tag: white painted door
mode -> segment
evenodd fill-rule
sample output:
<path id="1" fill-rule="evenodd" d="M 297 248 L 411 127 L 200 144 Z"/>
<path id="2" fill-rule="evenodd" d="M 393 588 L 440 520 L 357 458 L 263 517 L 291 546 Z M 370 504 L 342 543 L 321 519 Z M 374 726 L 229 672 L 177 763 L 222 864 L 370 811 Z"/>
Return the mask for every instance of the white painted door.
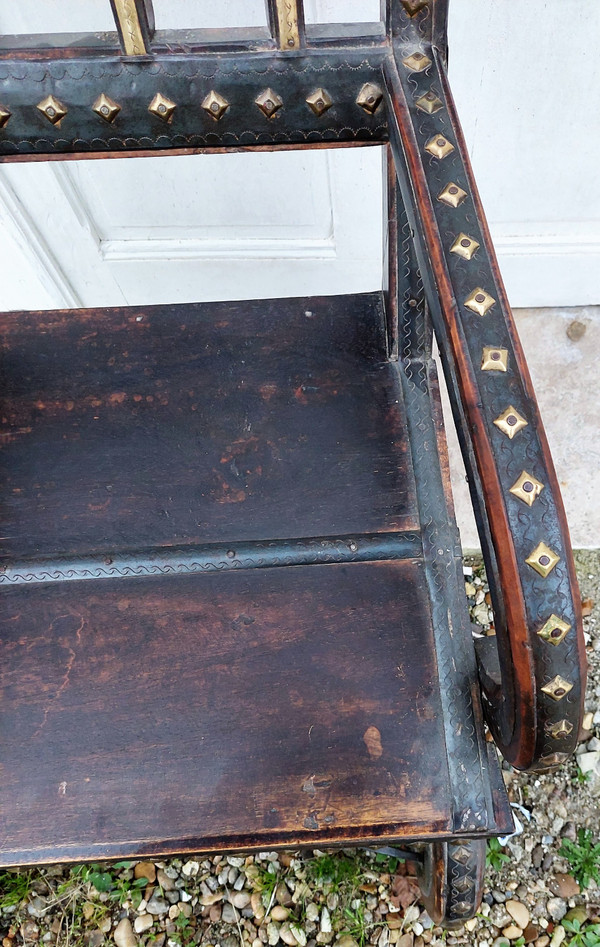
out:
<path id="1" fill-rule="evenodd" d="M 3 308 L 34 308 L 348 292 L 375 289 L 381 280 L 381 149 L 373 148 L 324 152 L 224 155 L 0 166 L 0 249 L 3 259 Z M 451 0 L 451 75 L 476 172 L 514 306 L 591 304 L 600 301 L 600 189 L 594 185 L 596 156 L 600 145 L 600 71 L 593 50 L 600 45 L 600 23 L 595 0 L 531 0 L 525 5 L 509 0 Z M 19 0 L 19 5 L 0 0 L 0 33 L 111 29 L 108 0 Z M 154 0 L 158 27 L 257 25 L 265 22 L 263 0 Z M 378 17 L 379 0 L 306 0 L 308 19 L 361 20 Z"/>

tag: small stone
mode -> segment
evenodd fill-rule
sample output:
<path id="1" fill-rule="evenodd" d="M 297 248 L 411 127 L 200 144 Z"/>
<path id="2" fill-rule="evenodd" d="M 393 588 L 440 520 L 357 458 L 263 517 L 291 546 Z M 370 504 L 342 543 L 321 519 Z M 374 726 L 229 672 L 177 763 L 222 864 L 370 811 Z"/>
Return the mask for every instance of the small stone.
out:
<path id="1" fill-rule="evenodd" d="M 523 936 L 526 944 L 532 943 L 538 938 L 539 934 L 539 930 L 537 926 L 531 923 L 523 930 Z"/>
<path id="2" fill-rule="evenodd" d="M 32 920 L 28 920 L 21 925 L 20 932 L 22 937 L 25 942 L 37 941 L 39 938 L 39 929 L 36 923 Z"/>
<path id="3" fill-rule="evenodd" d="M 465 922 L 464 926 L 466 930 L 470 933 L 474 931 L 478 924 L 478 918 L 471 918 Z"/>
<path id="4" fill-rule="evenodd" d="M 114 931 L 113 937 L 116 947 L 136 947 L 137 943 L 137 939 L 134 933 L 130 920 L 126 917 L 119 921 Z"/>
<path id="5" fill-rule="evenodd" d="M 194 860 L 190 860 L 184 864 L 181 870 L 184 876 L 189 878 L 194 877 L 198 874 L 200 867 L 199 863 Z"/>
<path id="6" fill-rule="evenodd" d="M 504 928 L 502 932 L 504 936 L 510 940 L 515 940 L 520 938 L 523 934 L 523 929 L 513 924 Z"/>
<path id="7" fill-rule="evenodd" d="M 278 904 L 289 907 L 293 905 L 293 900 L 289 890 L 285 883 L 281 882 L 281 883 L 277 885 L 276 894 L 276 900 Z"/>
<path id="8" fill-rule="evenodd" d="M 415 921 L 417 921 L 420 915 L 420 910 L 418 906 L 413 904 L 406 909 L 404 913 L 404 919 L 405 923 L 412 923 Z"/>
<path id="9" fill-rule="evenodd" d="M 388 914 L 386 918 L 387 925 L 390 930 L 401 929 L 404 922 L 402 917 L 398 914 Z"/>
<path id="10" fill-rule="evenodd" d="M 548 887 L 553 894 L 561 898 L 568 899 L 575 896 L 580 893 L 580 887 L 576 880 L 571 875 L 564 873 L 557 873 L 548 881 Z"/>
<path id="11" fill-rule="evenodd" d="M 278 944 L 280 937 L 280 925 L 274 922 L 270 922 L 267 926 L 268 943 L 270 947 L 274 947 Z"/>
<path id="12" fill-rule="evenodd" d="M 588 919 L 588 912 L 586 906 L 582 905 L 578 905 L 578 906 L 571 908 L 566 914 L 564 919 L 570 921 L 577 921 L 582 926 Z"/>
<path id="13" fill-rule="evenodd" d="M 578 764 L 579 768 L 583 774 L 590 773 L 599 769 L 600 759 L 600 751 L 595 751 L 593 752 L 589 752 L 583 753 L 578 756 Z"/>
<path id="14" fill-rule="evenodd" d="M 506 909 L 517 925 L 523 930 L 527 927 L 530 921 L 530 913 L 526 906 L 520 902 L 511 899 L 506 901 L 505 906 Z"/>
<path id="15" fill-rule="evenodd" d="M 222 920 L 226 923 L 233 924 L 237 922 L 238 918 L 237 912 L 233 906 L 229 902 L 225 902 L 222 907 Z"/>
<path id="16" fill-rule="evenodd" d="M 301 926 L 297 923 L 290 923 L 290 930 L 294 937 L 299 947 L 306 947 L 307 943 L 307 937 L 305 932 Z M 281 931 L 280 934 L 281 937 Z"/>
<path id="17" fill-rule="evenodd" d="M 535 947 L 548 947 L 550 940 L 549 936 L 543 933 L 535 942 Z"/>
<path id="18" fill-rule="evenodd" d="M 33 896 L 30 900 L 27 906 L 27 913 L 33 917 L 40 918 L 44 916 L 48 907 L 45 901 L 41 898 L 37 896 Z"/>
<path id="19" fill-rule="evenodd" d="M 565 928 L 559 925 L 554 929 L 550 943 L 550 947 L 560 947 L 566 936 Z"/>
<path id="20" fill-rule="evenodd" d="M 169 909 L 169 905 L 167 901 L 154 894 L 147 903 L 146 910 L 150 914 L 159 916 L 167 913 Z"/>
<path id="21" fill-rule="evenodd" d="M 220 904 L 215 904 L 210 907 L 209 912 L 209 919 L 213 924 L 221 920 L 222 908 Z"/>
<path id="22" fill-rule="evenodd" d="M 567 821 L 563 827 L 560 833 L 562 838 L 566 838 L 576 842 L 577 838 L 577 834 L 576 827 L 575 823 L 571 821 Z"/>
<path id="23" fill-rule="evenodd" d="M 567 909 L 567 904 L 565 900 L 557 897 L 549 898 L 546 906 L 547 912 L 551 919 L 556 922 L 560 921 L 566 913 Z"/>
<path id="24" fill-rule="evenodd" d="M 413 923 L 412 928 L 413 932 L 418 939 L 423 934 L 424 928 L 418 920 Z"/>
<path id="25" fill-rule="evenodd" d="M 506 900 L 506 895 L 502 892 L 497 889 L 492 889 L 492 893 L 494 900 L 498 903 L 504 903 Z"/>
<path id="26" fill-rule="evenodd" d="M 156 880 L 159 886 L 166 892 L 170 891 L 175 890 L 176 887 L 173 879 L 167 875 L 163 869 L 159 869 L 156 874 Z"/>
<path id="27" fill-rule="evenodd" d="M 290 927 L 289 923 L 286 922 L 281 925 L 279 932 L 279 936 L 282 941 L 290 947 L 297 947 L 297 941 L 295 936 Z"/>
<path id="28" fill-rule="evenodd" d="M 356 940 L 349 934 L 344 934 L 336 941 L 337 947 L 358 947 Z"/>
<path id="29" fill-rule="evenodd" d="M 410 933 L 405 933 L 399 937 L 396 943 L 396 947 L 413 947 L 414 939 L 413 935 Z"/>
<path id="30" fill-rule="evenodd" d="M 493 942 L 493 947 L 510 947 L 510 941 L 505 937 L 496 937 Z"/>
<path id="31" fill-rule="evenodd" d="M 151 928 L 154 922 L 154 918 L 149 914 L 143 914 L 136 917 L 134 923 L 134 929 L 136 933 L 140 934 L 145 932 Z"/>
<path id="32" fill-rule="evenodd" d="M 306 906 L 305 910 L 306 916 L 308 920 L 314 922 L 318 921 L 319 917 L 319 908 L 317 904 L 313 902 L 309 902 Z"/>
<path id="33" fill-rule="evenodd" d="M 243 867 L 245 863 L 245 858 L 240 856 L 227 856 L 226 862 L 232 867 L 238 868 L 238 869 Z"/>
<path id="34" fill-rule="evenodd" d="M 232 900 L 233 905 L 238 909 L 242 910 L 247 907 L 250 903 L 250 895 L 246 891 L 242 892 L 239 892 L 233 895 Z"/>
<path id="35" fill-rule="evenodd" d="M 586 712 L 582 719 L 582 729 L 590 732 L 593 728 L 594 720 L 594 714 L 590 712 Z"/>
<path id="36" fill-rule="evenodd" d="M 544 856 L 541 867 L 544 872 L 547 872 L 552 867 L 554 860 L 554 856 L 552 852 L 549 852 Z"/>
<path id="37" fill-rule="evenodd" d="M 134 870 L 134 875 L 135 879 L 146 878 L 149 883 L 154 883 L 157 876 L 156 868 L 153 863 L 144 861 L 136 863 Z"/>
<path id="38" fill-rule="evenodd" d="M 200 899 L 200 903 L 204 906 L 210 906 L 223 900 L 224 896 L 222 892 L 214 892 L 206 895 L 202 895 Z"/>

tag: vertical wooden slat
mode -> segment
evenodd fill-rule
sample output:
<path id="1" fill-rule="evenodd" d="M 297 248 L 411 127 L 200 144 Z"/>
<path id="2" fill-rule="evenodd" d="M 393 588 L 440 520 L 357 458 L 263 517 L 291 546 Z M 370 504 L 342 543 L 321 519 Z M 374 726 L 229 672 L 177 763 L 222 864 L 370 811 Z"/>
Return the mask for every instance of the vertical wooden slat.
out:
<path id="1" fill-rule="evenodd" d="M 397 360 L 398 356 L 399 311 L 398 256 L 398 186 L 395 168 L 390 146 L 385 148 L 384 173 L 384 235 L 383 284 L 388 350 L 388 356 L 393 360 Z"/>
<path id="2" fill-rule="evenodd" d="M 297 49 L 305 45 L 305 29 L 303 0 L 266 0 L 269 25 L 272 35 L 280 49 L 285 50 Z"/>
<path id="3" fill-rule="evenodd" d="M 127 56 L 147 56 L 150 52 L 150 44 L 154 31 L 154 15 L 152 0 L 110 0 L 112 10 L 115 20 L 123 53 Z"/>

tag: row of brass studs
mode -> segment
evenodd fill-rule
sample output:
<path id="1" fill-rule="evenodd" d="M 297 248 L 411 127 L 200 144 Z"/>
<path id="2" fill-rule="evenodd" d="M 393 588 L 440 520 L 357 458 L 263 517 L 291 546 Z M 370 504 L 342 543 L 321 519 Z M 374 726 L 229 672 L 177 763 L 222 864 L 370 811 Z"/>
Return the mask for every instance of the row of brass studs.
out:
<path id="1" fill-rule="evenodd" d="M 356 99 L 356 103 L 367 112 L 371 114 L 375 112 L 383 97 L 382 89 L 372 83 L 364 83 Z M 49 95 L 37 105 L 37 109 L 54 125 L 59 125 L 67 113 L 67 109 L 54 95 Z M 169 124 L 178 105 L 158 91 L 148 106 L 148 111 Z M 271 118 L 284 104 L 282 98 L 270 87 L 260 93 L 255 100 L 255 104 L 267 118 Z M 219 121 L 230 106 L 229 102 L 215 90 L 211 90 L 201 103 L 201 108 L 209 114 L 215 121 Z M 121 106 L 103 92 L 91 106 L 92 110 L 108 123 L 112 123 L 121 110 Z M 325 89 L 319 88 L 304 99 L 314 115 L 321 116 L 335 103 Z M 11 111 L 0 104 L 0 128 L 4 128 L 11 116 Z"/>
<path id="2" fill-rule="evenodd" d="M 540 542 L 527 558 L 526 563 L 544 578 L 548 576 L 561 558 L 544 543 Z M 544 488 L 543 484 L 524 469 L 509 492 L 530 507 Z M 566 621 L 553 614 L 536 634 L 555 647 L 563 641 L 571 627 Z M 510 405 L 493 422 L 510 440 L 529 423 Z M 508 350 L 498 347 L 485 346 L 482 352 L 481 370 L 506 372 L 508 368 Z M 483 288 L 477 286 L 464 301 L 465 307 L 483 318 L 497 301 Z M 470 262 L 481 245 L 473 237 L 461 232 L 450 247 L 450 252 Z M 455 151 L 455 147 L 443 134 L 436 134 L 425 145 L 426 152 L 441 161 Z M 438 195 L 439 201 L 456 210 L 466 198 L 468 193 L 451 180 Z M 572 690 L 573 685 L 558 674 L 540 689 L 557 703 Z M 435 114 L 443 107 L 443 103 L 434 91 L 430 90 L 415 100 L 416 107 L 429 114 Z M 404 65 L 410 72 L 424 72 L 431 64 L 431 60 L 421 52 L 415 52 L 403 60 Z M 574 726 L 565 719 L 547 725 L 547 730 L 554 739 L 569 736 Z M 414 13 L 425 4 L 414 3 Z M 548 758 L 548 765 L 552 765 L 552 759 Z"/>

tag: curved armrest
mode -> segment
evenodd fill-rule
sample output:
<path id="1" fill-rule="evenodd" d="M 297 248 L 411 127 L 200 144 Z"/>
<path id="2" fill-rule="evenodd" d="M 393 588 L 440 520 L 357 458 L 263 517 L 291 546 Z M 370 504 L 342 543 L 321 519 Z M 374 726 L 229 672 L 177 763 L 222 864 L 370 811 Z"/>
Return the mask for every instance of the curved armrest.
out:
<path id="1" fill-rule="evenodd" d="M 489 725 L 504 756 L 517 768 L 544 770 L 563 762 L 575 748 L 580 726 L 585 678 L 585 655 L 578 589 L 560 493 L 530 379 L 503 286 L 440 56 L 416 34 L 396 48 L 384 65 L 390 136 L 400 187 L 414 233 L 415 247 L 440 349 L 471 486 L 496 614 L 496 636 L 476 641 L 484 708 Z"/>

